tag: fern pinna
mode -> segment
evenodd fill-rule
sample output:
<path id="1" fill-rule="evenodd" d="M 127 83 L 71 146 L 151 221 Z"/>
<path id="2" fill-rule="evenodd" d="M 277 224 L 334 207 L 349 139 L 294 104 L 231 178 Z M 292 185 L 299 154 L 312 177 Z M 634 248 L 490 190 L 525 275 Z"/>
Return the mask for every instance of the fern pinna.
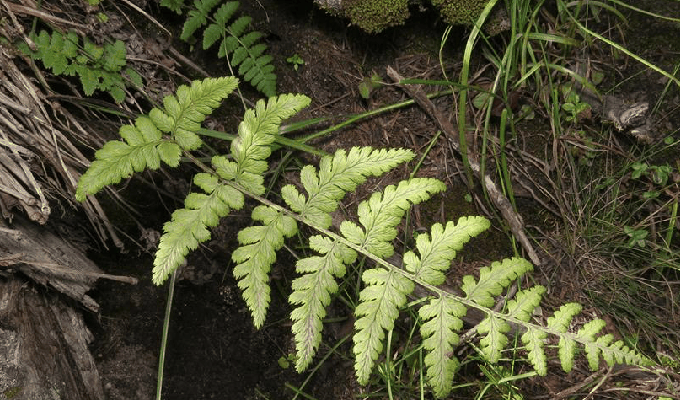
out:
<path id="1" fill-rule="evenodd" d="M 573 318 L 581 311 L 579 304 L 569 303 L 559 308 L 543 327 L 531 319 L 545 289 L 538 285 L 521 289 L 502 307 L 497 307 L 498 299 L 512 283 L 533 269 L 524 258 L 509 258 L 480 269 L 479 277 L 463 276 L 460 297 L 440 288 L 452 261 L 464 244 L 490 227 L 488 219 L 481 217 L 461 217 L 456 223 L 434 224 L 429 232 L 417 235 L 414 249 L 405 252 L 397 265 L 392 264 L 397 227 L 409 207 L 447 189 L 443 183 L 433 178 L 414 178 L 386 187 L 358 205 L 358 222 L 342 221 L 337 229 L 331 229 L 331 213 L 336 210 L 342 198 L 371 176 L 378 176 L 415 157 L 411 150 L 356 147 L 321 158 L 318 169 L 307 164 L 300 172 L 300 186 L 286 185 L 280 190 L 285 207 L 262 198 L 267 161 L 281 121 L 292 116 L 310 102 L 305 96 L 288 94 L 259 101 L 254 108 L 246 111 L 229 154 L 213 156 L 210 165 L 199 164 L 203 172 L 196 174 L 193 181 L 201 191 L 188 194 L 184 208 L 175 211 L 165 226 L 154 263 L 153 282 L 160 285 L 181 265 L 189 251 L 210 237 L 209 229 L 233 209 L 243 208 L 245 195 L 262 203 L 251 212 L 255 224 L 238 232 L 239 247 L 231 254 L 236 266 L 232 269 L 257 328 L 263 325 L 270 300 L 269 271 L 286 239 L 297 233 L 299 222 L 319 232 L 309 238 L 309 248 L 315 253 L 298 260 L 289 302 L 294 306 L 291 316 L 297 354 L 296 369 L 303 372 L 313 360 L 321 342 L 325 312 L 347 271 L 360 258 L 371 260 L 375 265 L 362 272 L 363 289 L 358 294 L 353 348 L 357 378 L 360 384 L 367 384 L 382 349 L 386 333 L 392 330 L 409 297 L 419 292 L 427 293 L 417 309 L 427 380 L 435 396 L 442 399 L 450 392 L 459 362 L 453 355 L 468 309 L 479 309 L 486 317 L 475 326 L 481 353 L 490 363 L 497 363 L 508 344 L 511 325 L 518 328 L 527 358 L 539 375 L 546 375 L 549 355 L 544 348 L 548 338 L 554 338 L 558 348 L 557 356 L 564 371 L 570 371 L 579 348 L 583 348 L 590 368 L 597 369 L 601 358 L 609 365 L 616 363 L 649 365 L 653 363 L 609 334 L 599 335 L 606 323 L 597 318 L 576 329 L 572 327 Z M 197 133 L 201 122 L 237 85 L 236 77 L 201 80 L 179 88 L 176 95 L 165 98 L 163 109 L 156 109 L 119 130 L 123 140 L 107 142 L 79 183 L 76 198 L 81 199 L 146 168 L 157 169 L 161 162 L 177 167 L 182 153 L 189 153 L 203 145 Z"/>
<path id="2" fill-rule="evenodd" d="M 238 73 L 246 81 L 268 97 L 274 96 L 276 92 L 276 78 L 273 65 L 271 65 L 272 57 L 263 53 L 268 48 L 265 44 L 257 43 L 263 36 L 262 32 L 254 31 L 246 32 L 252 20 L 250 16 L 241 16 L 232 21 L 233 17 L 240 5 L 238 1 L 229 1 L 225 2 L 211 14 L 212 10 L 223 0 L 195 0 L 194 6 L 185 22 L 180 38 L 186 41 L 190 40 L 197 30 L 207 25 L 203 33 L 202 47 L 205 51 L 219 41 L 218 58 L 231 57 L 230 63 L 234 67 L 238 67 Z"/>

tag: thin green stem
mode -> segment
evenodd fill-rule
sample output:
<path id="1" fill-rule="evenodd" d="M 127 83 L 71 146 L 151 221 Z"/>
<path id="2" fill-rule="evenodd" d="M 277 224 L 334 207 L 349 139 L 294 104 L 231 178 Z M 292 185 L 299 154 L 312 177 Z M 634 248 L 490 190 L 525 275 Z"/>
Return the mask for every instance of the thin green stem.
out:
<path id="1" fill-rule="evenodd" d="M 170 280 L 168 298 L 166 304 L 163 326 L 162 337 L 159 358 L 157 381 L 157 386 L 156 399 L 161 400 L 162 396 L 162 391 L 164 372 L 164 364 L 166 351 L 172 305 L 174 294 L 175 283 L 178 270 L 175 270 L 172 274 Z"/>

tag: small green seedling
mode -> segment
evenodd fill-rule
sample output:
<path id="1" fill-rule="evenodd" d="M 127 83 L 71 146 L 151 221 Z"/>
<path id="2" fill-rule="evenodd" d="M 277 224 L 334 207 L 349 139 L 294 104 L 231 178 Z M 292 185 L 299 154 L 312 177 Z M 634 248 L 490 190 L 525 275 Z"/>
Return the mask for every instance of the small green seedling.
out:
<path id="1" fill-rule="evenodd" d="M 644 248 L 646 244 L 646 238 L 648 235 L 648 231 L 644 229 L 636 229 L 633 227 L 628 226 L 624 226 L 624 232 L 628 235 L 630 239 L 627 245 L 630 248 L 637 246 Z"/>
<path id="2" fill-rule="evenodd" d="M 294 70 L 297 71 L 299 67 L 305 64 L 304 60 L 297 54 L 295 54 L 290 57 L 287 58 L 287 62 L 292 65 Z"/>
<path id="3" fill-rule="evenodd" d="M 368 77 L 364 78 L 362 82 L 359 85 L 359 91 L 362 98 L 367 99 L 369 98 L 373 90 L 383 85 L 382 79 L 379 75 L 374 73 L 370 78 Z"/>

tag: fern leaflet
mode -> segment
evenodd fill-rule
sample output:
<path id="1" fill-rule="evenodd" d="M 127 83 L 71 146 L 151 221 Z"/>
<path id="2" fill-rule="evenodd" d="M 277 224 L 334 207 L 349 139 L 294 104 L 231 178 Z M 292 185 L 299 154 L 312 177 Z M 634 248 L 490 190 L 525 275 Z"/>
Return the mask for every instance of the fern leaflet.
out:
<path id="1" fill-rule="evenodd" d="M 437 397 L 444 397 L 451 391 L 454 375 L 459 365 L 459 361 L 452 355 L 454 347 L 459 344 L 459 338 L 456 332 L 463 327 L 462 317 L 466 314 L 467 308 L 462 304 L 448 297 L 441 296 L 431 300 L 419 310 L 419 314 L 423 321 L 420 329 L 423 340 L 423 347 L 428 351 L 425 360 L 428 382 Z"/>
<path id="2" fill-rule="evenodd" d="M 302 275 L 294 280 L 292 286 L 293 292 L 290 296 L 289 300 L 291 304 L 300 305 L 291 312 L 291 318 L 294 322 L 292 328 L 295 338 L 297 354 L 296 368 L 300 373 L 307 368 L 313 357 L 321 341 L 322 321 L 326 314 L 326 308 L 330 302 L 331 296 L 337 291 L 338 286 L 335 280 L 344 276 L 346 271 L 346 265 L 351 265 L 356 260 L 356 252 L 342 244 L 321 236 L 311 236 L 310 241 L 310 247 L 324 256 L 308 257 L 297 261 L 296 270 Z"/>
<path id="3" fill-rule="evenodd" d="M 354 338 L 355 369 L 358 381 L 362 386 L 367 383 L 375 361 L 382 349 L 382 341 L 386 331 L 392 330 L 399 313 L 399 309 L 406 303 L 406 296 L 412 292 L 414 288 L 413 282 L 395 271 L 375 268 L 367 270 L 362 274 L 362 279 L 367 286 L 360 292 L 360 303 L 354 312 L 358 318 L 355 323 L 356 332 Z"/>
<path id="4" fill-rule="evenodd" d="M 374 363 L 381 349 L 385 330 L 391 330 L 398 315 L 398 309 L 405 304 L 406 297 L 414 288 L 413 282 L 393 269 L 387 270 L 376 268 L 363 272 L 362 279 L 367 286 L 360 293 L 361 302 L 354 313 L 359 317 L 355 323 L 356 333 L 354 337 L 355 368 L 358 380 L 362 385 L 367 382 Z M 390 185 L 382 192 L 375 193 L 366 201 L 359 204 L 358 211 L 359 222 L 364 226 L 365 231 L 354 223 L 344 220 L 339 229 L 348 241 L 381 258 L 390 257 L 394 250 L 390 242 L 397 236 L 396 227 L 410 205 L 419 203 L 429 198 L 432 193 L 436 193 L 445 189 L 445 185 L 438 180 L 426 178 L 414 178 L 408 181 L 402 181 L 397 187 Z"/>

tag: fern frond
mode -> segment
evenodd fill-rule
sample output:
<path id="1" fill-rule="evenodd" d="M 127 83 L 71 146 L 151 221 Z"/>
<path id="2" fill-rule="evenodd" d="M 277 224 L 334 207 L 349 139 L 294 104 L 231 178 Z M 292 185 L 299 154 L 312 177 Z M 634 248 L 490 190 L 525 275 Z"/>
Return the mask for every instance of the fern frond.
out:
<path id="1" fill-rule="evenodd" d="M 223 58 L 231 55 L 231 66 L 238 67 L 237 72 L 243 79 L 268 97 L 273 97 L 276 93 L 276 77 L 271 56 L 263 54 L 267 47 L 264 43 L 257 43 L 264 35 L 259 31 L 246 32 L 253 18 L 246 16 L 242 16 L 229 23 L 240 5 L 238 1 L 228 1 L 223 4 L 209 17 L 211 10 L 222 0 L 196 0 L 195 9 L 189 12 L 189 16 L 184 25 L 180 39 L 188 41 L 200 27 L 207 26 L 203 34 L 202 47 L 205 51 L 219 41 L 218 58 Z"/>
<path id="2" fill-rule="evenodd" d="M 432 300 L 427 304 L 420 308 L 419 314 L 423 321 L 420 329 L 423 340 L 423 347 L 428 351 L 424 361 L 427 368 L 427 379 L 436 397 L 443 398 L 451 391 L 454 375 L 459 366 L 459 361 L 453 355 L 453 348 L 458 344 L 459 340 L 457 333 L 463 326 L 462 318 L 468 310 L 465 306 L 449 297 L 441 296 Z"/>
<path id="3" fill-rule="evenodd" d="M 263 222 L 263 226 L 253 226 L 245 228 L 239 232 L 238 239 L 241 246 L 233 252 L 232 259 L 238 264 L 233 271 L 233 275 L 238 281 L 238 286 L 243 292 L 244 299 L 251 312 L 255 327 L 259 328 L 263 325 L 270 299 L 269 274 L 271 265 L 276 259 L 276 251 L 282 247 L 285 237 L 292 237 L 297 231 L 297 226 L 295 220 L 267 206 L 257 206 L 251 216 L 253 220 Z"/>
<path id="4" fill-rule="evenodd" d="M 406 296 L 412 292 L 414 288 L 413 282 L 394 270 L 388 270 L 375 268 L 367 270 L 363 273 L 362 279 L 367 286 L 360 292 L 360 302 L 355 311 L 356 316 L 354 341 L 355 367 L 358 382 L 364 386 L 367 382 L 375 361 L 382 349 L 382 342 L 386 331 L 393 329 L 394 323 L 399 314 L 399 310 L 406 302 Z"/>
<path id="5" fill-rule="evenodd" d="M 337 150 L 333 157 L 324 157 L 320 160 L 318 175 L 316 168 L 310 165 L 303 167 L 300 175 L 302 184 L 308 195 L 301 195 L 293 185 L 287 185 L 283 187 L 281 193 L 283 198 L 292 210 L 298 213 L 314 225 L 326 229 L 331 226 L 331 218 L 330 213 L 336 210 L 340 201 L 347 192 L 355 191 L 357 185 L 364 183 L 369 176 L 379 176 L 394 168 L 399 164 L 410 161 L 414 156 L 413 152 L 404 149 L 376 150 L 369 147 L 352 147 L 348 153 L 344 150 Z"/>
<path id="6" fill-rule="evenodd" d="M 302 259 L 297 262 L 296 269 L 301 276 L 295 279 L 292 284 L 293 293 L 289 296 L 289 302 L 297 306 L 290 315 L 293 321 L 292 332 L 294 333 L 297 353 L 296 368 L 299 372 L 304 371 L 310 363 L 321 341 L 322 321 L 326 314 L 326 308 L 330 302 L 331 296 L 337 291 L 338 286 L 335 280 L 344 277 L 347 265 L 353 264 L 356 259 L 356 252 L 342 244 L 321 236 L 312 236 L 309 241 L 311 248 L 324 256 L 320 257 L 315 256 Z"/>

